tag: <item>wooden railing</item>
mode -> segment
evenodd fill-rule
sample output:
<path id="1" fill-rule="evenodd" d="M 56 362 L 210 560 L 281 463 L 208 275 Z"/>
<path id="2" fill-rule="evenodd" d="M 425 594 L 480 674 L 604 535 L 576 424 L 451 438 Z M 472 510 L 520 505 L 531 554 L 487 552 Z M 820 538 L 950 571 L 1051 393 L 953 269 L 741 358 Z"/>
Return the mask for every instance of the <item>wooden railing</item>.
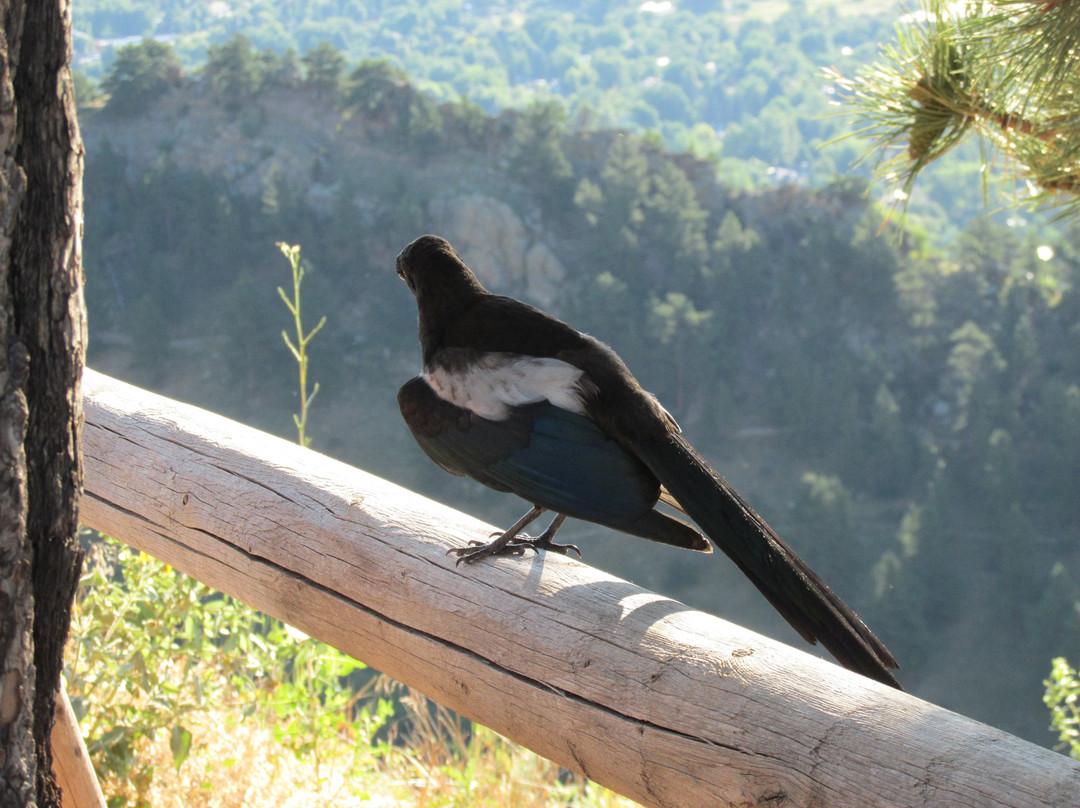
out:
<path id="1" fill-rule="evenodd" d="M 827 806 L 831 808 L 958 806 L 1030 808 L 1080 806 L 1080 763 L 877 683 L 578 562 L 550 554 L 456 567 L 446 549 L 489 534 L 494 528 L 349 466 L 221 417 L 138 389 L 88 370 L 84 379 L 86 489 L 82 502 L 82 521 L 318 638 L 568 768 L 648 806 Z"/>

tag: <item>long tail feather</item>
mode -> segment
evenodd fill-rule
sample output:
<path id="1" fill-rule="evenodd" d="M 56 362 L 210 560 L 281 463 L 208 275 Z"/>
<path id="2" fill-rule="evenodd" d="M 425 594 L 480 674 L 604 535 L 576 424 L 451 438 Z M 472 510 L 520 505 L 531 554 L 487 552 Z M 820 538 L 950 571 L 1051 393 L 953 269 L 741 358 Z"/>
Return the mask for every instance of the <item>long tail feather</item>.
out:
<path id="1" fill-rule="evenodd" d="M 899 688 L 899 684 L 889 669 L 899 667 L 891 653 L 852 610 L 810 568 L 679 434 L 673 433 L 664 438 L 636 440 L 633 447 L 685 512 L 757 587 L 786 620 L 810 643 L 820 642 L 844 666 L 886 684 Z"/>

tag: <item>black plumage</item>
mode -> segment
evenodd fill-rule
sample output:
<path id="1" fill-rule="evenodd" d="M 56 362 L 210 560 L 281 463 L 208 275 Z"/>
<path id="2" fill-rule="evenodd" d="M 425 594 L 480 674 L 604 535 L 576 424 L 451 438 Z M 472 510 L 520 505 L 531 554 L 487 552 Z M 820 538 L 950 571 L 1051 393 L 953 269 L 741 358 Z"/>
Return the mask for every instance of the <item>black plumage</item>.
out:
<path id="1" fill-rule="evenodd" d="M 576 547 L 551 541 L 566 516 L 589 520 L 630 534 L 683 548 L 711 552 L 709 542 L 690 524 L 654 508 L 661 500 L 684 512 L 744 572 L 770 602 L 809 643 L 821 642 L 844 666 L 899 688 L 891 670 L 897 661 L 851 609 L 804 563 L 687 442 L 674 420 L 637 381 L 612 349 L 538 309 L 513 299 L 488 293 L 444 239 L 428 235 L 411 242 L 397 258 L 397 272 L 417 298 L 424 373 L 403 385 L 398 396 L 403 417 L 422 449 L 444 469 L 527 499 L 534 507 L 516 524 L 487 544 L 475 544 L 452 551 L 468 563 L 496 554 L 519 554 L 530 548 L 565 552 Z M 550 527 L 536 539 L 519 532 L 548 509 L 557 515 Z"/>

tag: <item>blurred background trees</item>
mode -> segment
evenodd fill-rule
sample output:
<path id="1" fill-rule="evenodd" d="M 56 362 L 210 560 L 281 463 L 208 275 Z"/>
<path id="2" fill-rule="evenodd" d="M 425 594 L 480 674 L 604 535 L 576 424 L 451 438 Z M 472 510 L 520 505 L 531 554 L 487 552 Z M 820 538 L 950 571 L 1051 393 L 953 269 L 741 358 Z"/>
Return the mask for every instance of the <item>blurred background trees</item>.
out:
<path id="1" fill-rule="evenodd" d="M 319 4 L 286 35 L 246 7 L 227 20 L 198 19 L 215 42 L 200 63 L 194 41 L 128 45 L 103 73 L 105 90 L 178 59 L 186 68 L 136 115 L 118 120 L 115 93 L 89 101 L 80 118 L 88 144 L 86 254 L 93 366 L 281 434 L 294 407 L 286 355 L 273 347 L 281 325 L 268 268 L 278 263 L 274 241 L 304 244 L 306 307 L 329 316 L 312 369 L 322 384 L 312 446 L 499 523 L 517 506 L 440 473 L 414 451 L 393 404 L 396 388 L 416 370 L 415 311 L 392 271 L 393 255 L 416 234 L 435 230 L 449 237 L 511 231 L 521 254 L 543 246 L 563 269 L 546 306 L 614 346 L 737 487 L 852 602 L 902 659 L 904 683 L 917 694 L 1042 742 L 1051 742 L 1040 687 L 1053 657 L 1074 655 L 1080 637 L 1077 479 L 1080 475 L 1080 257 L 1073 225 L 979 211 L 978 147 L 962 143 L 920 175 L 906 222 L 886 219 L 894 197 L 874 191 L 867 177 L 835 175 L 862 147 L 850 142 L 822 151 L 816 146 L 845 128 L 842 116 L 820 118 L 838 92 L 816 72 L 825 60 L 853 74 L 888 20 L 800 6 L 772 21 L 681 8 L 660 16 L 601 2 L 574 11 L 544 7 L 512 19 L 490 3 L 354 8 L 345 24 Z M 786 631 L 726 567 L 577 525 L 592 563 L 778 637 Z M 695 110 L 695 125 L 663 119 L 657 105 L 684 96 Z M 525 280 L 497 273 L 485 278 L 495 291 L 528 297 Z M 439 35 L 422 54 L 415 45 L 420 31 Z M 175 21 L 181 4 L 165 4 L 162 13 Z M 669 83 L 682 94 L 644 92 Z M 640 113 L 655 131 L 634 127 Z M 232 25 L 249 39 L 229 40 Z"/>

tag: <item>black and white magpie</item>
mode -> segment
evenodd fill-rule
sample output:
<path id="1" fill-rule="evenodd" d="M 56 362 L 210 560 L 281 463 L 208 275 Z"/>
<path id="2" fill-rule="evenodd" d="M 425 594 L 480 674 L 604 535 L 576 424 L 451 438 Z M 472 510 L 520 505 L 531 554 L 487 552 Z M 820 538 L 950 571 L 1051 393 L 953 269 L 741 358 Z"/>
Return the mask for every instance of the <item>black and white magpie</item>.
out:
<path id="1" fill-rule="evenodd" d="M 712 552 L 705 535 L 730 557 L 788 622 L 810 643 L 820 642 L 846 667 L 894 687 L 900 686 L 889 669 L 898 667 L 891 653 L 860 619 L 686 441 L 673 417 L 637 381 L 611 348 L 547 314 L 512 298 L 489 294 L 445 239 L 427 234 L 410 243 L 396 258 L 396 271 L 416 296 L 423 369 L 398 391 L 401 414 L 422 449 L 439 465 L 455 475 L 467 475 L 496 490 L 515 493 L 534 505 L 522 519 L 492 541 L 450 551 L 469 564 L 486 557 L 542 549 L 565 553 L 578 548 L 552 541 L 566 517 L 580 518 L 654 541 L 703 552 Z M 547 510 L 557 515 L 537 539 L 520 532 Z M 654 509 L 659 500 L 675 507 L 702 528 Z"/>

